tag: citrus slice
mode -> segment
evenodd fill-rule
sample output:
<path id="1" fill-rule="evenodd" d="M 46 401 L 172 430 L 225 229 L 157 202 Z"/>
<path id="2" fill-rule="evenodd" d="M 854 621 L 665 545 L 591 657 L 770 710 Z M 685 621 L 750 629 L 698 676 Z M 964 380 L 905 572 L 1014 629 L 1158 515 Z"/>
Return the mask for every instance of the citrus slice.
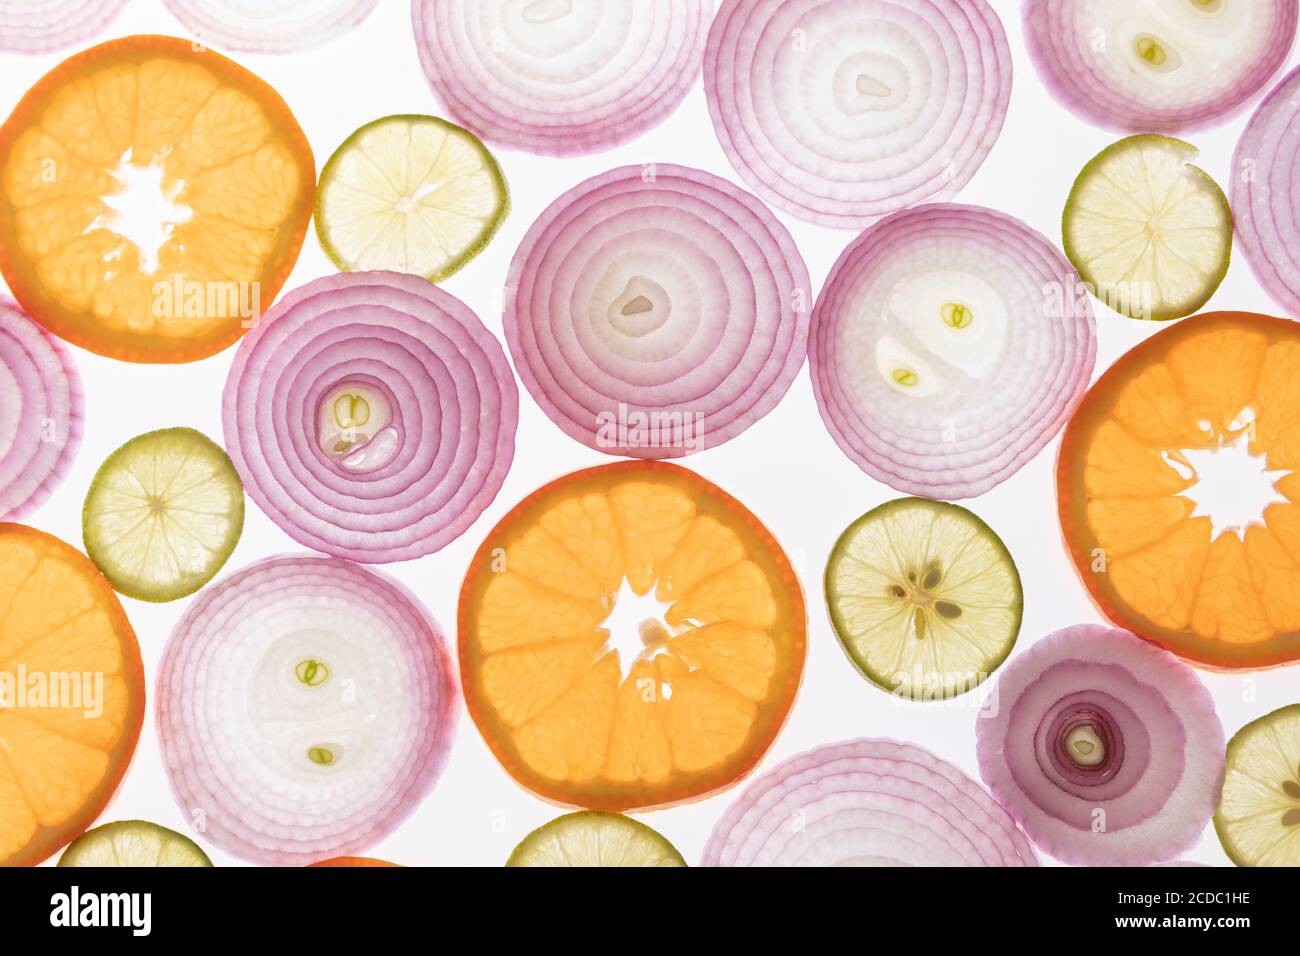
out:
<path id="1" fill-rule="evenodd" d="M 999 537 L 973 513 L 956 505 L 919 498 L 902 498 L 879 506 L 857 520 L 838 538 L 825 572 L 825 590 L 833 628 L 849 658 L 870 681 L 893 694 L 913 701 L 945 700 L 976 687 L 1006 659 L 1018 636 L 1024 606 L 1021 583 L 1015 564 Z"/>
<path id="2" fill-rule="evenodd" d="M 213 865 L 206 853 L 191 839 L 178 832 L 146 821 L 132 820 L 109 823 L 95 828 L 81 835 L 68 846 L 58 861 L 58 867 L 209 867 Z"/>
<path id="3" fill-rule="evenodd" d="M 498 163 L 478 138 L 460 127 L 433 116 L 397 115 L 378 119 L 358 129 L 334 152 L 322 171 L 317 199 L 316 230 L 324 250 L 337 267 L 346 272 L 382 270 L 419 275 L 436 282 L 452 275 L 482 251 L 501 226 L 509 210 L 508 188 Z"/>
<path id="4" fill-rule="evenodd" d="M 802 675 L 807 617 L 801 588 L 781 547 L 749 511 L 716 486 L 682 467 L 656 462 L 622 462 L 569 474 L 527 497 L 494 528 L 476 554 L 462 588 L 459 609 L 459 658 L 467 707 L 495 756 L 519 783 L 549 800 L 589 809 L 620 810 L 668 805 L 729 786 L 757 763 L 785 721 Z"/>
<path id="5" fill-rule="evenodd" d="M 142 665 L 135 635 L 112 588 L 86 556 L 53 537 L 20 524 L 0 524 L 0 866 L 35 865 L 89 827 L 114 793 L 134 752 L 143 717 L 145 696 Z"/>
<path id="6" fill-rule="evenodd" d="M 1228 200 L 1212 178 L 1192 164 L 1199 152 L 1186 141 L 1150 134 L 1128 137 L 1108 147 L 1087 164 L 1075 182 L 1063 216 L 1064 251 L 1092 293 L 1111 308 L 1132 318 L 1166 320 L 1187 316 L 1201 308 L 1218 288 L 1228 269 L 1232 244 L 1232 216 Z"/>
<path id="7" fill-rule="evenodd" d="M 1261 667 L 1300 659 L 1300 479 L 1293 471 L 1300 463 L 1300 323 L 1248 313 L 1208 313 L 1181 321 L 1131 350 L 1100 378 L 1079 406 L 1064 435 L 1057 472 L 1059 514 L 1066 542 L 1084 583 L 1097 605 L 1113 622 L 1189 660 L 1224 668 Z"/>
<path id="8" fill-rule="evenodd" d="M 401 865 L 374 858 L 350 856 L 336 857 L 308 864 L 308 868 L 401 868 Z"/>
<path id="9" fill-rule="evenodd" d="M 506 863 L 507 867 L 686 867 L 686 862 L 672 844 L 652 828 L 619 814 L 596 811 L 582 811 L 562 816 L 531 832 L 520 842 Z"/>
<path id="10" fill-rule="evenodd" d="M 136 362 L 185 362 L 211 355 L 237 340 L 272 302 L 295 264 L 313 208 L 315 171 L 311 149 L 286 104 L 266 83 L 226 58 L 177 38 L 135 36 L 108 42 L 75 55 L 51 71 L 25 95 L 0 131 L 0 270 L 23 308 L 51 332 L 100 354 Z"/>
<path id="11" fill-rule="evenodd" d="M 198 431 L 188 428 L 172 428 L 139 435 L 115 451 L 101 466 L 91 484 L 83 509 L 83 535 L 88 555 L 120 593 L 145 601 L 166 602 L 191 594 L 210 581 L 232 553 L 242 531 L 244 512 L 243 484 L 224 450 Z"/>
<path id="12" fill-rule="evenodd" d="M 1220 803 L 1214 818 L 1215 828 L 1226 853 L 1239 866 L 1300 866 L 1300 704 L 1294 704 L 1274 711 L 1246 725 L 1232 737 L 1227 747 L 1225 776 Z"/>

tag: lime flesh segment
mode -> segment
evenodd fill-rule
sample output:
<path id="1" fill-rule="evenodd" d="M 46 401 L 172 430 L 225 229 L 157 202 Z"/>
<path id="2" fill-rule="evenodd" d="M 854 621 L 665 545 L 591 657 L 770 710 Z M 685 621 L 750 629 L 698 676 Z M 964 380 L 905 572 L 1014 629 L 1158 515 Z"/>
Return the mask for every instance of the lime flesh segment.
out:
<path id="1" fill-rule="evenodd" d="M 1076 181 L 1066 205 L 1063 221 L 1064 251 L 1092 293 L 1111 308 L 1130 317 L 1166 320 L 1188 316 L 1202 307 L 1222 282 L 1229 266 L 1232 242 L 1232 215 L 1227 198 L 1213 179 L 1193 164 L 1198 150 L 1184 141 L 1156 135 L 1138 135 L 1114 143 L 1089 162 Z"/>
<path id="2" fill-rule="evenodd" d="M 224 450 L 197 430 L 173 428 L 140 435 L 119 448 L 103 463 L 91 484 L 83 510 L 83 533 L 87 554 L 120 593 L 145 601 L 166 602 L 191 594 L 209 581 L 227 560 L 239 538 L 244 520 L 243 484 Z"/>
<path id="3" fill-rule="evenodd" d="M 316 227 L 323 249 L 341 271 L 389 270 L 422 276 L 436 282 L 459 270 L 488 244 L 509 211 L 508 191 L 501 169 L 493 156 L 472 133 L 434 116 L 400 115 L 379 119 L 358 129 L 333 154 L 322 171 L 317 196 Z"/>
<path id="4" fill-rule="evenodd" d="M 871 682 L 908 701 L 945 700 L 976 687 L 1005 660 L 1015 643 L 1021 623 L 1023 599 L 1020 577 L 1010 554 L 996 534 L 973 513 L 956 505 L 919 498 L 903 498 L 884 504 L 856 520 L 839 539 L 826 566 L 825 589 L 833 627 L 849 658 Z"/>
<path id="5" fill-rule="evenodd" d="M 1214 818 L 1215 829 L 1228 856 L 1239 866 L 1300 866 L 1300 703 L 1274 711 L 1244 727 L 1228 742 L 1225 765 L 1225 776 L 1220 803 Z"/>
<path id="6" fill-rule="evenodd" d="M 672 844 L 651 828 L 623 815 L 596 811 L 582 811 L 560 817 L 530 833 L 515 849 L 506 865 L 512 867 L 683 867 L 687 864 Z"/>
<path id="7" fill-rule="evenodd" d="M 58 862 L 58 867 L 212 867 L 212 861 L 195 842 L 182 834 L 146 821 L 133 820 L 110 823 L 88 831 L 70 844 Z"/>

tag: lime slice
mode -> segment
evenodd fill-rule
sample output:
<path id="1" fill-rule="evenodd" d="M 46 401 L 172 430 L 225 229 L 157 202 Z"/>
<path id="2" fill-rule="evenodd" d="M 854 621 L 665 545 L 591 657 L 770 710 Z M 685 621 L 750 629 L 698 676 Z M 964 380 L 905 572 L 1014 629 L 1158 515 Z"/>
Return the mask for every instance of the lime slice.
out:
<path id="1" fill-rule="evenodd" d="M 195 842 L 182 834 L 147 821 L 131 820 L 106 824 L 86 832 L 71 843 L 58 861 L 58 867 L 211 867 L 213 863 Z"/>
<path id="2" fill-rule="evenodd" d="M 483 250 L 502 224 L 510 208 L 507 187 L 498 163 L 477 137 L 460 127 L 433 116 L 400 115 L 381 118 L 358 129 L 334 152 L 322 171 L 317 197 L 316 228 L 324 250 L 341 271 L 389 270 L 421 276 L 436 282 L 452 275 Z"/>
<path id="3" fill-rule="evenodd" d="M 1227 746 L 1223 787 L 1219 806 L 1214 818 L 1215 828 L 1227 855 L 1239 866 L 1300 866 L 1300 704 L 1294 704 L 1274 711 L 1246 725 L 1233 736 Z"/>
<path id="4" fill-rule="evenodd" d="M 976 687 L 1003 662 L 1013 647 L 1020 627 L 1023 605 L 1020 579 L 1012 558 L 998 536 L 976 516 L 960 506 L 921 498 L 903 498 L 885 504 L 863 515 L 841 535 L 829 559 L 825 577 L 826 596 L 834 630 L 851 660 L 871 682 L 902 698 L 919 701 L 948 699 Z"/>
<path id="5" fill-rule="evenodd" d="M 661 835 L 646 825 L 619 814 L 596 811 L 580 811 L 560 817 L 531 832 L 515 849 L 506 865 L 510 867 L 683 867 L 687 865 L 678 851 Z"/>
<path id="6" fill-rule="evenodd" d="M 230 556 L 242 530 L 244 514 L 243 486 L 226 452 L 201 433 L 190 428 L 173 428 L 144 434 L 126 443 L 106 460 L 92 481 L 83 510 L 83 533 L 87 554 L 120 593 L 145 601 L 166 602 L 191 594 L 210 580 Z"/>
<path id="7" fill-rule="evenodd" d="M 1118 312 L 1136 318 L 1167 320 L 1191 315 L 1208 301 L 1228 271 L 1232 242 L 1232 216 L 1227 198 L 1212 178 L 1192 164 L 1199 152 L 1187 142 L 1157 135 L 1137 135 L 1114 143 L 1089 162 L 1076 180 L 1064 210 L 1064 250 L 1093 295 Z"/>

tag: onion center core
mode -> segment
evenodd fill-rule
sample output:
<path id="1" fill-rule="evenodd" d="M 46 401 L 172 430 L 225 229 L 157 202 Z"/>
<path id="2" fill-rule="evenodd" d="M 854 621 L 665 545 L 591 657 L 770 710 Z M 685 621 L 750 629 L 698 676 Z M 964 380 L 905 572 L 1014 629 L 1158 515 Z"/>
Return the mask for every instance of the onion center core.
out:
<path id="1" fill-rule="evenodd" d="M 322 451 L 342 468 L 350 472 L 371 472 L 390 463 L 401 448 L 402 436 L 394 421 L 392 402 L 385 392 L 371 384 L 362 382 L 343 382 L 327 390 L 321 401 L 319 411 L 318 443 Z"/>
<path id="2" fill-rule="evenodd" d="M 671 313 L 671 306 L 667 292 L 660 284 L 649 278 L 638 275 L 629 279 L 621 292 L 611 303 L 608 310 L 608 320 L 611 326 L 629 337 L 638 338 L 654 332 L 666 323 Z"/>
<path id="3" fill-rule="evenodd" d="M 549 23 L 569 15 L 573 10 L 572 0 L 535 0 L 525 6 L 521 13 L 521 17 L 525 23 L 538 24 Z"/>
<path id="4" fill-rule="evenodd" d="M 1105 741 L 1091 724 L 1081 724 L 1070 730 L 1066 736 L 1066 754 L 1076 766 L 1084 768 L 1093 767 L 1104 763 L 1106 755 Z"/>
<path id="5" fill-rule="evenodd" d="M 1160 39 L 1150 34 L 1141 34 L 1135 38 L 1133 48 L 1139 62 L 1152 71 L 1164 74 L 1173 73 L 1181 67 L 1183 61 L 1181 56 L 1171 47 Z"/>

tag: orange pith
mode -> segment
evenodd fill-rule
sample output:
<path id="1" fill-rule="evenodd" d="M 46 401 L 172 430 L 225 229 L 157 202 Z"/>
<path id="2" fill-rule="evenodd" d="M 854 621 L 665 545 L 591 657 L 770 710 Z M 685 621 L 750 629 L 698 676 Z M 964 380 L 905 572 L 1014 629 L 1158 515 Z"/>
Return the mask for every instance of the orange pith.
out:
<path id="1" fill-rule="evenodd" d="M 1112 621 L 1190 660 L 1219 669 L 1261 667 L 1300 659 L 1300 477 L 1292 471 L 1300 465 L 1300 323 L 1248 313 L 1209 313 L 1186 320 L 1135 347 L 1102 376 L 1082 402 L 1063 436 L 1057 475 L 1059 513 L 1066 542 L 1084 583 L 1099 607 Z M 1216 534 L 1210 516 L 1193 516 L 1194 502 L 1181 494 L 1198 481 L 1182 451 L 1218 448 L 1220 441 L 1242 441 L 1251 454 L 1264 456 L 1267 469 L 1285 473 L 1274 485 L 1282 501 L 1266 507 L 1261 522 Z"/>
<path id="2" fill-rule="evenodd" d="M 185 362 L 205 357 L 231 345 L 272 302 L 295 263 L 313 210 L 315 170 L 311 149 L 284 101 L 264 82 L 228 59 L 183 40 L 159 36 L 136 36 L 105 43 L 73 56 L 42 78 L 23 98 L 0 131 L 0 268 L 16 299 L 49 331 L 97 353 L 137 362 Z M 173 205 L 184 208 L 157 251 L 155 259 L 119 231 L 124 227 L 111 203 L 126 188 L 117 175 L 127 158 L 135 171 L 153 170 Z"/>
<path id="3" fill-rule="evenodd" d="M 459 607 L 459 657 L 467 707 L 490 747 L 514 778 L 535 793 L 562 804 L 606 811 L 668 806 L 730 785 L 755 766 L 784 722 L 801 678 L 805 648 L 806 611 L 800 586 L 780 546 L 751 513 L 720 489 L 685 468 L 659 462 L 622 462 L 573 473 L 533 493 L 504 518 L 481 545 L 464 582 Z M 621 662 L 602 626 L 624 581 L 638 595 L 652 594 L 667 605 L 664 630 L 633 662 Z"/>
<path id="4" fill-rule="evenodd" d="M 58 539 L 22 525 L 0 523 L 0 679 L 7 683 L 0 692 L 7 706 L 0 706 L 0 866 L 35 865 L 80 834 L 96 819 L 114 793 L 135 749 L 144 711 L 143 671 L 136 638 L 110 585 L 86 557 Z M 42 681 L 48 691 L 37 696 Z"/>

